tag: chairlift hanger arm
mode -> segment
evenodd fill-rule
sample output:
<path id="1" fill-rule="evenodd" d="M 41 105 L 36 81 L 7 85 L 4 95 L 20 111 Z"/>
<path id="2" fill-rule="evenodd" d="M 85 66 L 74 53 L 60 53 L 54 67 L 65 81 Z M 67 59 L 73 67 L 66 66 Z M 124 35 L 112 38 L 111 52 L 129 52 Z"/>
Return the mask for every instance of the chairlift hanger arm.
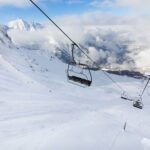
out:
<path id="1" fill-rule="evenodd" d="M 140 96 L 142 97 L 150 81 L 150 78 L 148 78 L 148 80 Z"/>

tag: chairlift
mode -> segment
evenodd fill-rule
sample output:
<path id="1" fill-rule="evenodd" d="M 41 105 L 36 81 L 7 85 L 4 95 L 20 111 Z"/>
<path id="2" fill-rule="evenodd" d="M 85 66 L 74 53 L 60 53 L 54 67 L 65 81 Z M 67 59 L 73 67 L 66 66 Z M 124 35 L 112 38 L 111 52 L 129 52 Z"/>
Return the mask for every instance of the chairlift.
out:
<path id="1" fill-rule="evenodd" d="M 69 63 L 68 66 L 67 73 L 68 81 L 73 84 L 83 87 L 86 87 L 91 86 L 92 80 L 92 75 L 88 65 L 80 63 L 77 63 L 74 58 L 74 48 L 75 44 L 72 44 L 72 58 L 73 62 Z M 78 68 L 76 67 L 80 68 L 78 72 L 78 69 L 77 71 L 73 68 Z M 85 69 L 86 71 L 88 73 L 85 73 Z"/>
<path id="2" fill-rule="evenodd" d="M 130 101 L 133 101 L 133 107 L 135 107 L 141 109 L 143 108 L 142 98 L 139 94 L 139 97 L 131 97 L 127 96 L 127 95 L 124 91 L 121 96 L 122 99 Z"/>
<path id="3" fill-rule="evenodd" d="M 140 94 L 138 98 L 137 96 L 133 102 L 133 107 L 135 107 L 141 109 L 143 108 L 142 97 Z"/>
<path id="4" fill-rule="evenodd" d="M 135 101 L 133 102 L 133 106 L 137 108 L 142 109 L 143 108 L 142 97 L 150 81 L 150 77 L 148 75 L 148 79 L 145 86 L 143 90 L 139 96 L 139 98 Z"/>
<path id="5" fill-rule="evenodd" d="M 143 103 L 139 100 L 133 102 L 133 107 L 140 108 L 138 109 L 143 109 Z"/>

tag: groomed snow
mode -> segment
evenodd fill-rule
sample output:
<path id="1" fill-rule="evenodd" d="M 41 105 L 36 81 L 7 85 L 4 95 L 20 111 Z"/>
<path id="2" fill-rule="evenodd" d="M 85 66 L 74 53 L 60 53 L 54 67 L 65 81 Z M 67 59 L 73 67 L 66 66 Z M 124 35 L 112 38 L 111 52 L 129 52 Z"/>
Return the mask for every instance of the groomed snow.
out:
<path id="1" fill-rule="evenodd" d="M 92 72 L 93 76 L 93 86 L 89 88 L 83 88 L 72 85 L 67 82 L 65 71 L 67 66 L 46 52 L 40 50 L 14 49 L 5 48 L 5 50 L 1 50 L 0 63 L 0 94 L 1 98 L 0 103 L 0 149 L 3 150 L 86 150 L 97 150 L 101 149 L 106 150 L 150 150 L 150 120 L 149 116 L 150 112 L 149 91 L 149 86 L 146 92 L 143 99 L 145 105 L 143 111 L 132 107 L 132 103 L 120 99 L 120 91 L 106 78 L 102 72 Z M 116 80 L 130 93 L 135 92 L 140 84 L 138 80 L 126 77 L 122 77 L 113 75 L 112 77 Z M 126 131 L 122 130 L 125 122 L 127 122 Z"/>

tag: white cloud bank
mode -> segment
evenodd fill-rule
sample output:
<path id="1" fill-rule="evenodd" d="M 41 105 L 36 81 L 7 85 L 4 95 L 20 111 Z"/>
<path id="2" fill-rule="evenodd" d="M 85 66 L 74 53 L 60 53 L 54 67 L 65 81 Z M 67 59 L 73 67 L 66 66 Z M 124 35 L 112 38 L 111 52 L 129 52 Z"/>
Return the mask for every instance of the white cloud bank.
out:
<path id="1" fill-rule="evenodd" d="M 150 49 L 150 35 L 149 31 L 150 17 L 139 16 L 123 17 L 115 17 L 111 15 L 107 14 L 103 14 L 99 12 L 95 12 L 91 13 L 87 13 L 82 15 L 72 16 L 67 16 L 62 18 L 58 18 L 54 19 L 57 24 L 74 40 L 84 46 L 84 50 L 95 60 L 100 64 L 103 64 L 108 66 L 117 67 L 121 65 L 125 67 L 137 67 L 150 66 L 150 61 L 148 57 Z M 70 49 L 71 49 L 70 45 L 71 43 L 65 38 L 63 34 L 58 31 L 54 26 L 48 23 L 44 29 L 36 31 L 24 31 L 10 30 L 9 34 L 15 43 L 20 46 L 25 46 L 33 48 L 33 47 L 37 48 L 39 47 L 43 49 L 53 51 L 58 50 L 60 55 L 63 57 L 69 56 Z M 88 60 L 84 57 L 83 57 L 84 61 Z"/>

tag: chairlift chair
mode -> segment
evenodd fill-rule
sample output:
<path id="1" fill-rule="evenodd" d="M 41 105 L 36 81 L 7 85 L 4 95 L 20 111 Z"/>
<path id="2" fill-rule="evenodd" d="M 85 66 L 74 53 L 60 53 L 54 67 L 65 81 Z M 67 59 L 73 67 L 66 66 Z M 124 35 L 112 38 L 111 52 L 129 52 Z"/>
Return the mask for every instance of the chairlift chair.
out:
<path id="1" fill-rule="evenodd" d="M 74 64 L 68 64 L 67 74 L 68 80 L 70 83 L 80 86 L 84 87 L 91 86 L 92 80 L 92 76 L 89 68 L 81 68 L 82 71 L 81 72 L 74 71 L 74 69 L 72 68 L 76 67 L 75 65 L 77 64 L 72 65 Z M 86 75 L 83 71 L 85 69 L 87 69 L 89 75 Z M 80 67 L 86 67 L 84 66 L 88 67 L 88 66 L 81 64 L 80 63 Z"/>
<path id="2" fill-rule="evenodd" d="M 142 97 L 150 81 L 150 80 L 149 76 L 148 79 L 144 88 L 141 93 L 140 95 L 139 93 L 139 97 L 137 98 L 138 99 L 133 102 L 133 106 L 140 109 L 143 109 Z"/>
<path id="3" fill-rule="evenodd" d="M 68 81 L 73 84 L 83 87 L 87 87 L 91 86 L 92 80 L 92 75 L 90 70 L 88 66 L 88 65 L 80 63 L 77 63 L 74 58 L 74 48 L 75 44 L 72 44 L 72 58 L 73 62 L 69 63 L 68 66 L 67 73 Z M 80 69 L 81 71 L 76 71 L 75 72 L 74 67 L 80 67 Z M 82 71 L 86 70 L 87 70 L 87 74 Z"/>
<path id="4" fill-rule="evenodd" d="M 148 75 L 148 79 L 144 88 L 142 92 L 139 96 L 139 97 L 135 102 L 134 100 L 133 106 L 137 108 L 142 109 L 143 108 L 142 97 L 150 81 L 150 77 Z"/>
<path id="5" fill-rule="evenodd" d="M 133 107 L 135 107 L 141 109 L 143 108 L 143 105 L 141 96 L 139 94 L 139 97 L 134 98 L 130 97 L 129 98 L 125 92 L 123 92 L 121 96 L 122 99 L 130 101 L 133 101 Z"/>
<path id="6" fill-rule="evenodd" d="M 143 109 L 143 103 L 139 100 L 133 102 L 133 106 L 140 109 Z"/>

